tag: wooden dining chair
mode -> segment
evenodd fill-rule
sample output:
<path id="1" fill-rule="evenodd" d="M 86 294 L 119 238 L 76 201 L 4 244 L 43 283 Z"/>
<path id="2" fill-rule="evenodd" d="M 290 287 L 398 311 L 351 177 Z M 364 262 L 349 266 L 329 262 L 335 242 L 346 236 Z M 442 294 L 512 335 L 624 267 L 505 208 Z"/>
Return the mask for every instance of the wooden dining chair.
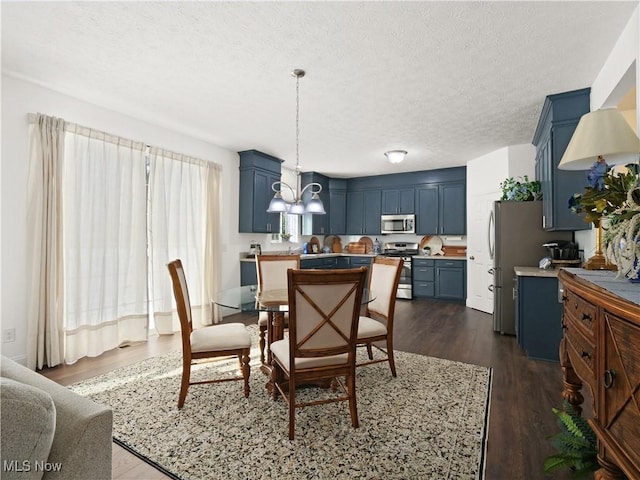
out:
<path id="1" fill-rule="evenodd" d="M 295 439 L 295 408 L 341 401 L 348 401 L 353 428 L 359 427 L 355 386 L 355 365 L 357 326 L 367 268 L 361 267 L 355 269 L 333 270 L 288 270 L 289 337 L 275 342 L 271 346 L 274 385 L 276 390 L 275 397 L 282 395 L 289 407 L 289 439 Z M 341 388 L 342 394 L 333 398 L 296 403 L 296 385 L 331 381 Z M 345 377 L 346 385 L 342 382 L 341 377 Z"/>
<path id="2" fill-rule="evenodd" d="M 359 317 L 357 344 L 366 346 L 369 360 L 357 364 L 361 366 L 388 361 L 393 378 L 397 376 L 394 358 L 393 343 L 393 325 L 395 312 L 396 294 L 403 266 L 402 258 L 376 256 L 371 264 L 371 270 L 369 278 L 369 291 L 376 298 L 366 305 L 365 315 Z M 373 346 L 384 354 L 384 358 L 373 360 Z M 386 342 L 386 348 L 380 347 L 373 342 Z"/>
<path id="3" fill-rule="evenodd" d="M 183 366 L 181 386 L 179 395 L 178 408 L 183 408 L 189 385 L 244 380 L 244 396 L 249 397 L 250 357 L 251 337 L 245 325 L 240 323 L 230 323 L 213 325 L 193 330 L 191 307 L 186 279 L 181 261 L 177 259 L 169 263 L 168 267 L 172 281 L 175 300 L 181 327 L 183 358 Z M 191 367 L 194 360 L 237 355 L 242 376 L 220 378 L 211 380 L 190 382 Z"/>
<path id="4" fill-rule="evenodd" d="M 291 268 L 296 270 L 300 268 L 300 254 L 285 255 L 272 254 L 256 255 L 256 265 L 259 291 L 275 289 L 287 289 L 287 270 Z M 269 313 L 265 311 L 261 311 L 258 316 L 260 359 L 263 365 L 265 362 L 265 349 L 266 345 L 265 336 L 268 329 Z M 285 327 L 288 320 L 288 313 L 284 313 Z"/>

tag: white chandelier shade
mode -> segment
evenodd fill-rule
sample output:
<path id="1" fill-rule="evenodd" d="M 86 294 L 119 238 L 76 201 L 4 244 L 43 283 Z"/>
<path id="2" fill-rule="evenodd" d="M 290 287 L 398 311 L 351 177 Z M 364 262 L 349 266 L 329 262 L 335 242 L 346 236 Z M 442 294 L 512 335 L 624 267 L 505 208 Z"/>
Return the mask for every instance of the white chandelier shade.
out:
<path id="1" fill-rule="evenodd" d="M 291 186 L 281 181 L 272 183 L 272 188 L 275 193 L 271 201 L 267 210 L 268 213 L 285 213 L 294 215 L 311 214 L 326 214 L 324 207 L 319 195 L 322 190 L 322 186 L 318 183 L 309 183 L 301 189 L 301 179 L 300 181 L 301 170 L 299 164 L 299 113 L 300 109 L 299 90 L 299 79 L 305 76 L 305 71 L 301 69 L 294 69 L 292 74 L 296 79 L 296 183 L 295 191 Z M 289 189 L 293 197 L 293 201 L 289 203 L 282 198 L 282 189 L 285 187 Z M 304 193 L 309 189 L 311 194 L 311 199 L 305 204 L 302 199 Z"/>

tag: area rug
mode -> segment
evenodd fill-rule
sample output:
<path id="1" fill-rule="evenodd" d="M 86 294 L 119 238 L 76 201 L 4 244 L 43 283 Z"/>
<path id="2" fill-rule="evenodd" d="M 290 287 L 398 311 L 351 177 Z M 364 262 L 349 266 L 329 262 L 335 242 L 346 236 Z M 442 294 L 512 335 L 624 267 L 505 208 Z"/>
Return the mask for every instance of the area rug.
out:
<path id="1" fill-rule="evenodd" d="M 296 410 L 296 438 L 288 440 L 288 410 L 283 400 L 273 401 L 265 392 L 266 377 L 259 370 L 259 352 L 255 347 L 252 351 L 251 394 L 246 400 L 242 393 L 242 381 L 190 386 L 183 410 L 176 408 L 181 375 L 181 352 L 175 352 L 143 361 L 70 386 L 74 391 L 112 408 L 114 412 L 114 441 L 171 477 L 184 480 L 219 479 L 483 479 L 492 371 L 488 368 L 396 351 L 397 378 L 392 378 L 387 362 L 357 368 L 356 389 L 360 428 L 352 429 L 347 401 Z M 192 374 L 193 379 L 236 374 L 237 358 L 198 365 Z M 331 394 L 314 388 L 302 388 L 299 395 Z M 253 336 L 257 338 L 257 328 L 250 327 Z"/>

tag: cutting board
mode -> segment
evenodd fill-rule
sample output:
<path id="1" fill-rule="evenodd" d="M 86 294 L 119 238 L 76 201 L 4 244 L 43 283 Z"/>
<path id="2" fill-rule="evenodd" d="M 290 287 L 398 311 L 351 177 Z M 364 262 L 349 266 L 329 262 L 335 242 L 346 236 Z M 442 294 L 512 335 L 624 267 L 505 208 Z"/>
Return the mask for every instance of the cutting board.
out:
<path id="1" fill-rule="evenodd" d="M 313 236 L 308 243 L 309 253 L 314 253 L 314 254 L 318 253 L 322 253 L 321 250 L 320 243 L 317 237 Z"/>
<path id="2" fill-rule="evenodd" d="M 348 253 L 355 254 L 362 254 L 366 253 L 366 246 L 364 243 L 360 242 L 350 242 L 347 246 L 346 248 Z"/>

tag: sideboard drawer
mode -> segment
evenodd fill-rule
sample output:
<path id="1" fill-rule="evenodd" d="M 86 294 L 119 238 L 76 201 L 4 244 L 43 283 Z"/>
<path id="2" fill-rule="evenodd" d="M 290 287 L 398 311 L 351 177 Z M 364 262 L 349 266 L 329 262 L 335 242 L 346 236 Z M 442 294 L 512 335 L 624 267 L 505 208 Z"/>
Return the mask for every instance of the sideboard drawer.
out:
<path id="1" fill-rule="evenodd" d="M 595 331 L 594 324 L 597 312 L 597 307 L 569 290 L 566 294 L 567 295 L 566 306 L 564 310 L 565 314 L 568 314 L 575 320 L 576 324 L 582 325 L 587 333 L 595 338 Z"/>
<path id="2" fill-rule="evenodd" d="M 576 373 L 583 381 L 589 385 L 592 395 L 596 393 L 595 364 L 595 346 L 593 340 L 586 337 L 582 334 L 581 329 L 577 327 L 574 321 L 565 319 L 565 336 L 568 354 L 572 365 Z"/>

